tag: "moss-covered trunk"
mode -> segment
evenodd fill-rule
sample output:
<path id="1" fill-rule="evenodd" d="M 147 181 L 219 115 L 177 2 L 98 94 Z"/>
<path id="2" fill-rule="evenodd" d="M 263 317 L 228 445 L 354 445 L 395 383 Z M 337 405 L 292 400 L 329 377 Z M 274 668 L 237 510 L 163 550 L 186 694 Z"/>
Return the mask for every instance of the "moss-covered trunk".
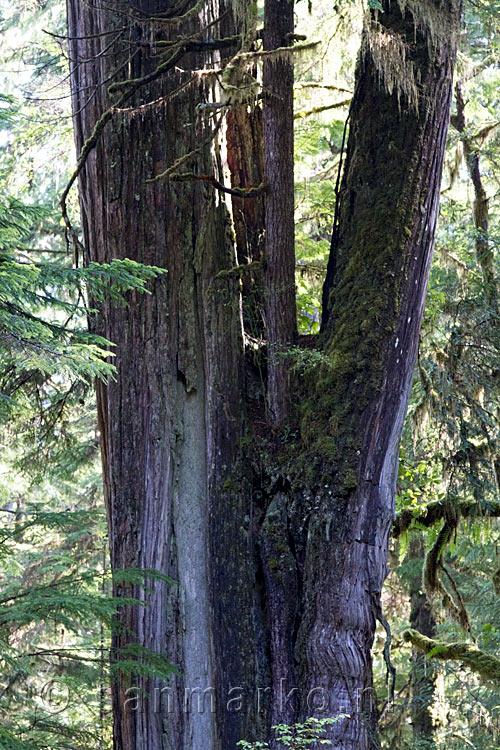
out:
<path id="1" fill-rule="evenodd" d="M 321 686 L 332 714 L 344 712 L 351 716 L 333 725 L 329 733 L 336 748 L 361 750 L 377 746 L 370 654 L 380 603 L 380 592 L 387 570 L 387 542 L 393 516 L 399 441 L 412 380 L 438 211 L 440 182 L 449 118 L 453 73 L 459 24 L 459 2 L 420 2 L 386 3 L 383 14 L 373 13 L 365 29 L 349 123 L 349 137 L 324 296 L 323 322 L 320 340 L 324 361 L 309 380 L 309 396 L 302 421 L 302 437 L 309 453 L 310 476 L 321 480 L 307 482 L 294 508 L 298 530 L 305 523 L 301 617 L 295 648 L 305 695 Z"/>

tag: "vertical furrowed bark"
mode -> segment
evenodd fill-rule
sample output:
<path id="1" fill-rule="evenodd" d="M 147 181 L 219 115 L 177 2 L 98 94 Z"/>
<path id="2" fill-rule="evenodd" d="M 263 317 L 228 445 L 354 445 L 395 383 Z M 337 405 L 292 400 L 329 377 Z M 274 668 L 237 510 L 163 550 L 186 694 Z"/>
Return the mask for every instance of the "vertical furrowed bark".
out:
<path id="1" fill-rule="evenodd" d="M 115 595 L 138 598 L 146 606 L 126 605 L 120 611 L 113 636 L 112 655 L 116 672 L 112 683 L 115 750 L 162 750 L 166 747 L 213 750 L 251 734 L 256 722 L 248 701 L 246 714 L 225 715 L 227 686 L 251 684 L 255 668 L 253 629 L 255 579 L 251 554 L 238 579 L 226 581 L 227 538 L 219 535 L 233 527 L 230 562 L 245 559 L 252 535 L 239 532 L 249 512 L 245 494 L 235 509 L 223 502 L 223 485 L 235 456 L 242 429 L 243 357 L 239 278 L 228 273 L 237 263 L 228 208 L 213 187 L 194 180 L 153 179 L 183 157 L 177 172 L 194 171 L 224 179 L 212 154 L 218 117 L 200 115 L 197 104 L 211 104 L 216 94 L 209 83 L 191 76 L 193 70 L 220 64 L 219 53 L 190 53 L 176 66 L 142 86 L 116 111 L 92 150 L 79 177 L 86 261 L 106 262 L 126 257 L 166 269 L 149 295 L 129 294 L 128 308 L 104 301 L 92 325 L 115 344 L 117 377 L 97 389 L 112 568 L 115 574 Z M 79 152 L 103 114 L 131 84 L 123 82 L 153 74 L 166 58 L 157 41 L 176 43 L 183 34 L 205 39 L 200 29 L 224 15 L 224 30 L 212 24 L 208 39 L 231 35 L 225 3 L 176 3 L 177 12 L 194 11 L 175 23 L 165 3 L 117 2 L 103 6 L 67 0 L 75 135 Z M 148 653 L 129 650 L 137 645 L 163 655 L 180 670 L 169 681 L 144 674 L 129 675 L 118 668 L 124 656 L 148 666 Z M 175 584 L 151 581 L 152 590 L 129 583 L 118 571 L 129 568 L 151 568 L 176 580 Z M 112 29 L 118 29 L 115 43 L 102 55 Z M 222 613 L 214 602 L 219 595 L 226 608 Z M 150 13 L 162 13 L 163 21 L 146 18 Z M 114 95 L 107 90 L 112 83 L 122 86 Z M 237 628 L 233 612 L 243 611 Z"/>
<path id="2" fill-rule="evenodd" d="M 265 238 L 264 195 L 249 199 L 232 196 L 232 211 L 235 234 L 238 264 L 250 266 L 241 277 L 242 289 L 242 312 L 245 333 L 256 346 L 264 339 L 264 286 L 263 263 Z M 262 110 L 260 106 L 252 106 L 249 111 L 248 103 L 234 105 L 227 115 L 227 157 L 232 187 L 247 189 L 264 184 L 264 157 L 262 139 Z"/>
<path id="3" fill-rule="evenodd" d="M 258 105 L 249 110 L 248 104 L 236 104 L 227 114 L 227 134 L 228 166 L 230 170 L 232 187 L 247 189 L 261 185 L 264 181 L 264 157 L 262 145 L 262 110 Z M 248 199 L 233 196 L 232 201 L 238 260 L 240 264 L 257 262 L 262 260 L 264 245 L 264 196 Z"/>
<path id="4" fill-rule="evenodd" d="M 262 526 L 260 543 L 268 605 L 268 622 L 270 646 L 272 698 L 271 704 L 270 721 L 272 726 L 283 723 L 291 725 L 297 721 L 299 704 L 293 650 L 293 634 L 299 599 L 299 588 L 297 564 L 289 544 L 287 496 L 279 491 L 269 504 Z M 290 699 L 284 700 L 285 694 Z"/>
<path id="5" fill-rule="evenodd" d="M 266 295 L 266 326 L 268 353 L 268 401 L 271 424 L 281 425 L 288 419 L 290 412 L 290 390 L 289 371 L 290 363 L 287 359 L 287 350 L 296 338 L 294 222 L 293 84 L 294 76 L 292 55 L 286 53 L 264 60 L 263 79 L 264 96 L 263 119 L 265 179 L 270 188 L 265 200 L 265 241 L 266 263 L 265 281 Z M 294 26 L 294 0 L 266 0 L 264 12 L 264 50 L 273 50 L 292 45 Z"/>

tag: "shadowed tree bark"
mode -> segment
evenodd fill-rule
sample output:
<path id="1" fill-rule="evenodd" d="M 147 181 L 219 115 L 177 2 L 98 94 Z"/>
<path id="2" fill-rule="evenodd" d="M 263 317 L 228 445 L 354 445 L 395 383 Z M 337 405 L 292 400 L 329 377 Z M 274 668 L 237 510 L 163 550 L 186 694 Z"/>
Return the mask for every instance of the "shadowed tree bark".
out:
<path id="1" fill-rule="evenodd" d="M 221 90 L 204 70 L 221 67 L 238 49 L 231 9 L 224 0 L 92 4 L 67 0 L 76 147 L 87 152 L 78 176 L 87 262 L 127 257 L 167 269 L 149 296 L 130 296 L 128 308 L 102 302 L 92 325 L 116 344 L 117 379 L 98 387 L 98 405 L 115 595 L 140 597 L 147 606 L 124 605 L 113 638 L 112 658 L 117 662 L 128 655 L 145 668 L 150 660 L 143 647 L 165 654 L 180 671 L 168 681 L 149 674 L 118 672 L 113 683 L 115 750 L 231 750 L 239 739 L 263 738 L 271 721 L 350 714 L 328 729 L 335 749 L 362 750 L 377 746 L 370 654 L 386 568 L 388 535 L 393 517 L 398 443 L 410 389 L 435 230 L 459 19 L 459 0 L 407 2 L 404 15 L 397 4 L 384 3 L 384 12 L 366 25 L 350 119 L 350 130 L 324 295 L 323 323 L 316 349 L 307 348 L 292 379 L 289 362 L 274 356 L 286 352 L 295 335 L 292 226 L 293 190 L 291 111 L 292 66 L 285 56 L 264 67 L 264 164 L 259 136 L 260 114 L 233 100 L 226 139 L 221 99 L 235 88 Z M 293 27 L 292 4 L 267 0 L 263 38 L 267 50 L 283 45 Z M 260 289 L 262 197 L 228 196 L 218 188 L 253 187 L 263 170 L 271 193 L 265 196 L 266 253 L 263 294 Z M 150 568 L 172 577 L 177 583 L 154 582 L 153 591 L 126 582 L 123 568 Z M 268 346 L 247 331 L 250 306 L 266 311 Z M 248 140 L 255 140 L 255 160 L 248 152 Z M 235 3 L 237 23 L 241 23 L 241 3 Z M 232 75 L 242 69 L 232 58 Z"/>

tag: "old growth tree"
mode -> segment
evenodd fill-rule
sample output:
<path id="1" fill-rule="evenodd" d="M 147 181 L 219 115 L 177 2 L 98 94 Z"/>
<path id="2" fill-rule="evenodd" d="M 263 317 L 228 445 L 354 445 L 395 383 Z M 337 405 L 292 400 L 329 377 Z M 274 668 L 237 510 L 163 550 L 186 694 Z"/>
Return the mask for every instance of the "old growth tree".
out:
<path id="1" fill-rule="evenodd" d="M 111 555 L 117 595 L 142 598 L 148 606 L 124 605 L 114 633 L 112 660 L 128 656 L 147 661 L 147 649 L 165 654 L 180 672 L 167 684 L 153 674 L 122 674 L 112 683 L 116 750 L 231 750 L 239 739 L 263 738 L 270 723 L 295 721 L 310 715 L 350 714 L 327 730 L 335 748 L 362 750 L 377 746 L 370 654 L 386 569 L 388 535 L 393 517 L 398 445 L 412 377 L 434 237 L 460 14 L 460 0 L 383 1 L 384 13 L 370 12 L 365 23 L 323 301 L 320 336 L 297 342 L 294 293 L 292 122 L 293 53 L 284 49 L 294 45 L 292 1 L 267 0 L 261 33 L 253 4 L 223 0 L 110 0 L 106 4 L 67 0 L 74 121 L 86 263 L 126 257 L 166 269 L 149 296 L 130 296 L 128 309 L 106 302 L 92 321 L 93 327 L 116 344 L 117 379 L 97 387 Z M 153 568 L 176 582 L 154 581 L 153 590 L 128 582 L 117 570 Z M 186 701 L 186 691 L 205 691 L 205 711 Z M 263 88 L 254 79 L 259 65 L 263 68 Z"/>

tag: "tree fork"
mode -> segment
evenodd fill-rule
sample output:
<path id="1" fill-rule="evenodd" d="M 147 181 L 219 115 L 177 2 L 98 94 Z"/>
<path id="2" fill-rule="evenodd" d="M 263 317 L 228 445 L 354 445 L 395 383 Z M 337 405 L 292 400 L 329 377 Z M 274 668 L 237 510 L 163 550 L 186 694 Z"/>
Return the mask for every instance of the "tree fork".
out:
<path id="1" fill-rule="evenodd" d="M 244 454 L 247 413 L 262 420 L 261 402 L 251 396 L 245 365 L 238 266 L 246 263 L 241 235 L 234 248 L 225 196 L 203 181 L 150 180 L 190 153 L 199 173 L 223 183 L 219 160 L 213 160 L 210 125 L 197 115 L 199 102 L 213 104 L 211 89 L 204 78 L 169 99 L 204 63 L 213 67 L 213 52 L 189 52 L 181 70 L 175 68 L 149 79 L 158 67 L 145 45 L 133 58 L 117 43 L 115 60 L 100 54 L 102 33 L 116 26 L 115 12 L 68 0 L 70 44 L 76 64 L 72 80 L 76 138 L 79 151 L 111 103 L 100 81 L 127 60 L 127 80 L 150 80 L 150 85 L 135 92 L 130 105 L 148 105 L 143 111 L 116 113 L 78 174 L 87 259 L 103 261 L 125 256 L 167 268 L 149 299 L 131 297 L 128 311 L 104 302 L 98 320 L 99 331 L 116 343 L 118 379 L 98 389 L 112 568 L 154 568 L 178 580 L 178 587 L 157 584 L 153 593 L 117 586 L 115 594 L 141 596 L 148 607 L 123 607 L 113 645 L 117 653 L 132 640 L 167 655 L 182 671 L 168 684 L 141 675 L 133 682 L 122 676 L 114 683 L 115 750 L 160 750 L 167 743 L 179 750 L 231 750 L 238 739 L 262 739 L 267 725 L 278 716 L 280 676 L 298 686 L 289 716 L 350 714 L 327 730 L 337 750 L 366 750 L 376 745 L 370 653 L 386 569 L 387 541 L 393 517 L 398 443 L 411 383 L 435 228 L 459 16 L 459 1 L 435 2 L 447 29 L 435 39 L 415 13 L 421 4 L 408 1 L 404 17 L 396 3 L 385 2 L 379 25 L 402 37 L 419 78 L 420 109 L 416 113 L 390 82 L 370 44 L 363 45 L 351 115 L 344 176 L 340 189 L 338 219 L 325 290 L 326 315 L 319 341 L 319 365 L 308 368 L 297 387 L 301 401 L 300 434 L 287 466 L 262 449 L 254 475 Z M 231 195 L 248 210 L 266 201 L 266 323 L 270 357 L 268 391 L 272 425 L 286 424 L 289 413 L 288 367 L 282 357 L 295 338 L 293 231 L 292 95 L 293 73 L 290 51 L 272 52 L 286 45 L 293 27 L 293 5 L 287 0 L 266 3 L 264 133 L 267 177 L 237 182 L 233 163 L 231 189 L 269 183 L 272 193 L 247 200 Z M 215 713 L 183 710 L 185 689 L 205 689 L 215 685 Z M 256 687 L 272 688 L 270 708 L 259 713 L 251 700 Z M 227 710 L 228 690 L 239 686 L 246 692 L 241 711 Z M 226 6 L 213 0 L 203 5 L 210 22 L 225 15 Z M 197 13 L 192 14 L 172 34 L 198 32 Z M 260 260 L 259 232 L 255 230 L 247 263 Z M 149 16 L 162 9 L 159 0 L 138 3 Z M 131 20 L 130 35 L 141 42 L 146 27 Z M 85 108 L 82 91 L 95 84 L 95 99 Z M 235 29 L 217 29 L 218 38 L 233 37 Z M 142 699 L 160 692 L 160 705 Z M 165 98 L 158 111 L 149 104 Z"/>

